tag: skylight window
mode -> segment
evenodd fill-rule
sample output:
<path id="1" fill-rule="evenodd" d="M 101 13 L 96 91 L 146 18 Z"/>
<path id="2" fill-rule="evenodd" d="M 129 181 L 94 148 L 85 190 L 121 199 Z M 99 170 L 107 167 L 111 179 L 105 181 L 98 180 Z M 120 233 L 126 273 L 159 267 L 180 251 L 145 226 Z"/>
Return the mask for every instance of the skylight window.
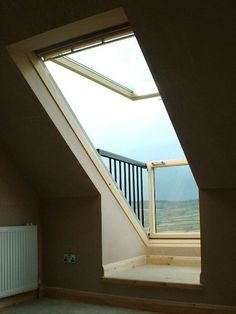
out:
<path id="1" fill-rule="evenodd" d="M 123 86 L 131 91 L 138 96 L 146 96 L 158 93 L 157 88 L 150 72 L 137 42 L 136 38 L 134 36 L 127 38 L 118 41 L 110 42 L 95 48 L 84 50 L 70 55 L 68 58 L 81 64 L 98 73 L 116 83 Z"/>
<path id="2" fill-rule="evenodd" d="M 50 60 L 64 67 L 88 78 L 133 100 L 137 100 L 147 98 L 159 96 L 158 90 L 136 39 L 132 32 L 131 34 L 130 32 L 122 36 L 119 34 L 114 37 L 110 37 L 103 39 L 86 42 L 82 45 L 74 45 L 68 48 L 46 55 L 42 55 L 44 61 Z"/>

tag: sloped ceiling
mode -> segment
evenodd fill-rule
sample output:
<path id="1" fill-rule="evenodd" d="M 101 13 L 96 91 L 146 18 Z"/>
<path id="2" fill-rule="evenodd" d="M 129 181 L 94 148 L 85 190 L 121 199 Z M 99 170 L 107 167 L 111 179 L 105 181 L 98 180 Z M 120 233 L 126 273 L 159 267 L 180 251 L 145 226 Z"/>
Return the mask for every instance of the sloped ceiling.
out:
<path id="1" fill-rule="evenodd" d="M 0 119 L 0 139 L 12 156 L 24 174 L 41 196 L 75 196 L 96 194 L 95 188 L 88 178 L 59 134 L 7 53 L 6 45 L 66 24 L 119 6 L 123 7 L 135 32 L 163 98 L 200 188 L 235 188 L 236 158 L 236 109 L 235 104 L 236 94 L 233 77 L 233 69 L 235 65 L 235 57 L 233 53 L 233 32 L 235 24 L 234 2 L 228 0 L 216 1 L 164 1 L 160 0 L 139 1 L 125 0 L 117 1 L 109 0 L 97 1 L 93 0 L 87 1 L 5 0 L 0 2 L 0 69 L 0 82 L 1 86 L 0 101 L 1 110 Z"/>

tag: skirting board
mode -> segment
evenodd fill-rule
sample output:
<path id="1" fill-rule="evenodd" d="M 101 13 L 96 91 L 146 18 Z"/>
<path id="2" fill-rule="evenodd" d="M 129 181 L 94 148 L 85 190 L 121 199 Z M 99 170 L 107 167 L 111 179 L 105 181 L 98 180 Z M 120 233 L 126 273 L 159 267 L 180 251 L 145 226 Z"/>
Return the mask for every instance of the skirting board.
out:
<path id="1" fill-rule="evenodd" d="M 124 285 L 135 286 L 150 287 L 169 288 L 185 290 L 191 290 L 200 291 L 204 289 L 203 285 L 199 284 L 180 283 L 172 282 L 155 281 L 141 280 L 130 279 L 114 278 L 104 277 L 101 279 L 104 284 L 109 283 Z"/>
<path id="2" fill-rule="evenodd" d="M 44 287 L 44 296 L 53 298 L 70 299 L 77 300 L 83 302 L 101 304 L 120 307 L 130 308 L 142 310 L 157 311 L 166 313 L 177 314 L 197 314 L 195 313 L 204 314 L 212 314 L 216 313 L 219 314 L 236 313 L 236 307 L 229 306 L 217 305 L 194 303 L 188 303 L 165 300 L 150 299 L 144 298 L 140 298 L 121 296 L 98 293 L 73 290 L 60 288 L 50 287 Z"/>
<path id="3" fill-rule="evenodd" d="M 37 295 L 38 295 L 38 291 L 36 290 L 34 291 L 32 291 L 8 297 L 1 299 L 0 300 L 0 309 L 15 305 L 16 304 L 22 303 L 28 301 L 35 299 L 36 299 Z"/>

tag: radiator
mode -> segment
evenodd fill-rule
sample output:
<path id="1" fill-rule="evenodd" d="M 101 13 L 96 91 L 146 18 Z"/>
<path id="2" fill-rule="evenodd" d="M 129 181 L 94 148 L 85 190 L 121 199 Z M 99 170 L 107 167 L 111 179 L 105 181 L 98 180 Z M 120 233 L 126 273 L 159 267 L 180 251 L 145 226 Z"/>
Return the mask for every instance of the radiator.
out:
<path id="1" fill-rule="evenodd" d="M 38 283 L 38 279 L 37 234 L 37 226 L 27 225 L 28 226 L 0 227 L 0 298 L 28 291 L 37 289 Z"/>

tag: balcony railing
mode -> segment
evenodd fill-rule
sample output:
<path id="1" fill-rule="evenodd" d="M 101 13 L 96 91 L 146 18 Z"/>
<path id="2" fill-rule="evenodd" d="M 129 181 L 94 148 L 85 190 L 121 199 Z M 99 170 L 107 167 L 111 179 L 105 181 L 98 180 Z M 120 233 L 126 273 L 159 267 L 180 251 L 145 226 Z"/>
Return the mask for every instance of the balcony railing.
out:
<path id="1" fill-rule="evenodd" d="M 110 173 L 117 184 L 123 195 L 133 210 L 134 213 L 144 228 L 145 225 L 144 200 L 144 174 L 143 169 L 147 168 L 146 164 L 138 161 L 121 156 L 101 149 L 97 149 L 98 153 L 105 159 L 104 161 Z"/>

